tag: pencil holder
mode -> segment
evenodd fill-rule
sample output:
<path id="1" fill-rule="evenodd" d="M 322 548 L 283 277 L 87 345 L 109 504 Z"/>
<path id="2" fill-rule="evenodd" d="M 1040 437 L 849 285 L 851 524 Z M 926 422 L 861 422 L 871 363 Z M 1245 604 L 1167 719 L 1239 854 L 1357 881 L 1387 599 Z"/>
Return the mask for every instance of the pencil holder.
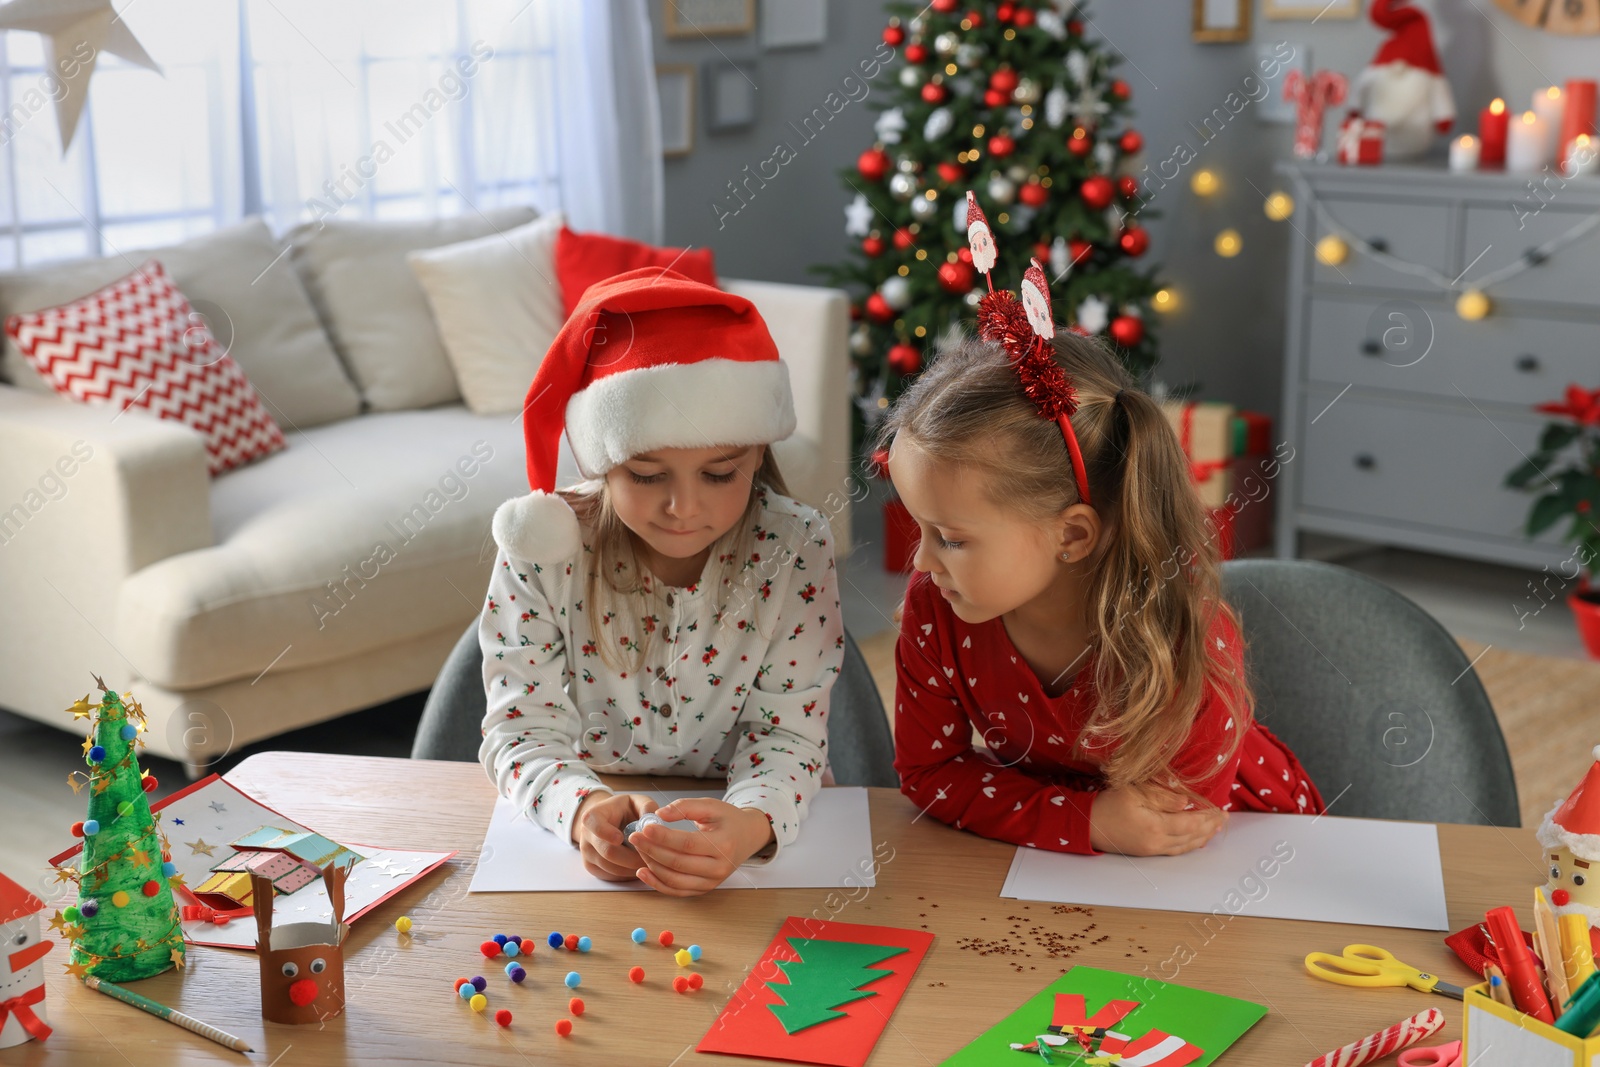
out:
<path id="1" fill-rule="evenodd" d="M 1570 1035 L 1521 1012 L 1496 1002 L 1489 994 L 1487 982 L 1466 988 L 1464 999 L 1464 1048 L 1462 1062 L 1478 1067 L 1587 1067 L 1600 1062 L 1600 1036 L 1582 1038 Z"/>

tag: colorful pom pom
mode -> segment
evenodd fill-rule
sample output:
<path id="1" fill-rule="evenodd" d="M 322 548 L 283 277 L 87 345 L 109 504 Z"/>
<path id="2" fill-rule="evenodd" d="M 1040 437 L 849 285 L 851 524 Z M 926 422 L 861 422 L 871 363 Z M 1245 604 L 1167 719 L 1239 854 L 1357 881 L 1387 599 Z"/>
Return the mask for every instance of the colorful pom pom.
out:
<path id="1" fill-rule="evenodd" d="M 473 987 L 470 981 L 463 980 L 463 984 L 457 986 L 457 992 L 460 998 L 464 1000 L 470 1000 L 477 992 Z"/>
<path id="2" fill-rule="evenodd" d="M 84 837 L 84 821 L 78 821 L 73 823 L 71 830 L 72 837 Z"/>
<path id="3" fill-rule="evenodd" d="M 630 981 L 634 983 L 642 983 L 645 979 L 645 973 L 643 968 L 639 966 L 634 966 L 629 970 L 628 975 Z"/>
<path id="4" fill-rule="evenodd" d="M 508 940 L 510 940 L 508 936 L 497 932 L 491 939 L 501 946 L 505 945 Z"/>
<path id="5" fill-rule="evenodd" d="M 632 930 L 631 939 L 638 944 L 642 944 L 647 940 L 648 936 L 647 932 L 643 927 Z"/>
<path id="6" fill-rule="evenodd" d="M 671 931 L 667 930 L 662 932 L 658 938 L 659 943 L 665 947 L 670 947 L 673 943 L 674 937 Z"/>
<path id="7" fill-rule="evenodd" d="M 563 1037 L 570 1035 L 573 1028 L 571 1020 L 566 1018 L 558 1019 L 554 1026 L 556 1034 Z"/>
<path id="8" fill-rule="evenodd" d="M 568 934 L 564 939 L 564 947 L 571 952 L 577 949 L 579 939 L 577 935 L 573 934 Z"/>
<path id="9" fill-rule="evenodd" d="M 672 983 L 674 991 L 681 994 L 687 992 L 690 988 L 689 980 L 685 977 L 681 975 L 674 978 Z"/>
<path id="10" fill-rule="evenodd" d="M 524 943 L 523 938 L 519 935 L 510 935 L 507 939 L 508 942 L 518 944 L 520 948 Z M 529 946 L 531 950 L 531 942 Z"/>
<path id="11" fill-rule="evenodd" d="M 128 816 L 133 810 L 134 804 L 130 801 L 123 801 L 119 803 L 117 808 L 119 816 Z"/>
<path id="12" fill-rule="evenodd" d="M 703 953 L 702 947 L 697 944 L 692 944 L 687 948 L 692 961 L 697 962 L 701 960 Z"/>
<path id="13" fill-rule="evenodd" d="M 701 974 L 697 972 L 693 972 L 687 976 L 687 978 L 690 988 L 696 990 L 700 989 L 703 985 L 704 980 Z"/>
<path id="14" fill-rule="evenodd" d="M 583 1000 L 577 997 L 573 997 L 569 1002 L 569 1010 L 572 1015 L 579 1016 L 583 1014 L 585 1007 Z"/>
<path id="15" fill-rule="evenodd" d="M 149 793 L 155 791 L 158 787 L 158 781 L 156 777 L 147 773 L 141 778 L 141 785 L 144 792 Z"/>
<path id="16" fill-rule="evenodd" d="M 547 938 L 547 942 L 551 948 L 559 949 L 563 947 L 564 939 L 562 935 L 558 932 L 551 932 Z"/>
<path id="17" fill-rule="evenodd" d="M 485 995 L 481 993 L 475 993 L 470 997 L 469 1004 L 474 1012 L 480 1012 L 484 1011 L 487 1005 L 487 999 Z"/>
<path id="18" fill-rule="evenodd" d="M 471 983 L 476 991 L 481 992 L 486 989 L 487 981 L 482 975 L 472 977 Z"/>
<path id="19" fill-rule="evenodd" d="M 169 860 L 163 863 L 162 868 L 163 875 L 169 878 L 173 877 L 177 872 L 176 864 Z"/>
<path id="20" fill-rule="evenodd" d="M 500 955 L 502 951 L 501 945 L 491 940 L 482 942 L 480 946 L 481 953 L 487 958 L 493 958 Z"/>
<path id="21" fill-rule="evenodd" d="M 104 760 L 106 755 L 106 751 L 104 747 L 99 745 L 94 745 L 89 750 L 87 755 L 90 762 L 94 763 L 98 763 Z"/>
<path id="22" fill-rule="evenodd" d="M 84 836 L 92 836 L 98 833 L 100 828 L 98 821 L 90 818 L 82 823 L 82 831 Z"/>
<path id="23" fill-rule="evenodd" d="M 79 906 L 79 910 L 82 915 L 87 918 L 92 918 L 98 913 L 99 905 L 96 899 L 91 898 L 83 901 Z"/>
<path id="24" fill-rule="evenodd" d="M 502 946 L 502 952 L 509 957 L 514 957 L 520 954 L 520 946 L 515 942 L 506 941 Z"/>
<path id="25" fill-rule="evenodd" d="M 153 879 L 144 882 L 141 889 L 144 896 L 149 897 L 155 897 L 159 892 L 161 887 L 159 882 Z"/>
<path id="26" fill-rule="evenodd" d="M 137 729 L 132 723 L 125 723 L 119 730 L 119 737 L 125 741 L 131 741 L 136 737 Z"/>
<path id="27" fill-rule="evenodd" d="M 513 963 L 508 966 L 507 973 L 513 983 L 520 983 L 524 981 L 527 975 L 526 971 L 521 965 Z"/>
<path id="28" fill-rule="evenodd" d="M 129 901 L 129 894 L 120 890 L 113 893 L 112 898 L 112 902 L 115 907 L 121 908 L 126 906 Z"/>
<path id="29" fill-rule="evenodd" d="M 70 906 L 63 910 L 63 918 L 70 923 L 76 923 L 81 916 L 79 909 L 75 906 Z"/>
<path id="30" fill-rule="evenodd" d="M 405 915 L 397 918 L 394 925 L 396 930 L 402 934 L 407 934 L 411 931 L 413 924 L 411 919 Z"/>
<path id="31" fill-rule="evenodd" d="M 564 980 L 565 985 L 570 989 L 575 989 L 581 984 L 581 976 L 578 972 L 574 971 L 568 973 Z"/>
<path id="32" fill-rule="evenodd" d="M 578 950 L 583 953 L 587 953 L 591 951 L 592 947 L 592 940 L 587 936 L 583 936 L 578 939 L 577 946 Z"/>
<path id="33" fill-rule="evenodd" d="M 511 1024 L 513 1017 L 511 1012 L 506 1009 L 501 1009 L 496 1012 L 495 1017 L 496 1023 L 502 1027 L 507 1027 Z"/>
<path id="34" fill-rule="evenodd" d="M 454 990 L 459 994 L 462 987 L 467 985 L 471 985 L 470 979 L 463 977 L 457 979 L 454 984 Z"/>
<path id="35" fill-rule="evenodd" d="M 679 949 L 674 955 L 676 963 L 681 967 L 688 967 L 692 961 L 690 952 L 686 949 Z"/>

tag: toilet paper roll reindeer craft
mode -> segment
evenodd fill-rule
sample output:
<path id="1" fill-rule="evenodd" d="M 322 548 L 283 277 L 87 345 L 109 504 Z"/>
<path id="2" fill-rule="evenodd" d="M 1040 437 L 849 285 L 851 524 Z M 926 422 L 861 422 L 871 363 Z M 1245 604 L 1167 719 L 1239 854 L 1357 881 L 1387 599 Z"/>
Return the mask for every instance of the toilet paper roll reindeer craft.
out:
<path id="1" fill-rule="evenodd" d="M 314 1023 L 338 1016 L 344 1008 L 342 943 L 349 929 L 343 920 L 345 885 L 349 869 L 336 863 L 320 870 L 332 909 L 330 920 L 273 925 L 274 891 L 269 877 L 253 875 L 253 909 L 258 929 L 257 952 L 260 959 L 262 1014 L 269 1021 L 290 1024 Z"/>

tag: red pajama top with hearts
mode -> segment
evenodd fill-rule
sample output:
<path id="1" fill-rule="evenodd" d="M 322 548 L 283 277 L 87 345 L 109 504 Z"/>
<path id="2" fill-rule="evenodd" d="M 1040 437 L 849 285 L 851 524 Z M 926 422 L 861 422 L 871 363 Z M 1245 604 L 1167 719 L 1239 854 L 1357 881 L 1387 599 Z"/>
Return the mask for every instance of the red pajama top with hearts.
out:
<path id="1" fill-rule="evenodd" d="M 1052 698 L 1012 644 L 1000 617 L 972 626 L 960 620 L 925 573 L 917 573 L 908 587 L 896 655 L 895 761 L 904 794 L 934 818 L 986 837 L 1054 851 L 1091 853 L 1090 820 L 1094 796 L 1105 785 L 1094 763 L 1074 758 L 1075 743 L 1093 707 L 1092 669 L 1083 667 L 1072 688 Z M 1322 798 L 1293 753 L 1258 722 L 1238 722 L 1214 690 L 1206 695 L 1187 741 L 1173 762 L 1174 772 L 1197 784 L 1197 791 L 1226 810 L 1319 814 L 1324 808 Z M 1208 636 L 1217 655 L 1228 657 L 1242 669 L 1242 643 L 1232 621 L 1220 615 Z M 1231 730 L 1246 731 L 1236 754 L 1226 755 Z"/>

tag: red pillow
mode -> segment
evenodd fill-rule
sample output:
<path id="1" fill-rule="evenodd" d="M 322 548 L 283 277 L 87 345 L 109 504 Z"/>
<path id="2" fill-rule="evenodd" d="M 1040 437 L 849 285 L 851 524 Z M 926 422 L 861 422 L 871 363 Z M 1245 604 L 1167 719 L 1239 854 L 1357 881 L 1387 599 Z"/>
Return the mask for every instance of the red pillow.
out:
<path id="1" fill-rule="evenodd" d="M 579 234 L 563 226 L 558 236 L 555 249 L 555 267 L 563 301 L 563 313 L 569 316 L 591 285 L 634 269 L 646 267 L 665 267 L 711 286 L 717 285 L 712 251 L 708 248 L 694 250 L 659 248 L 635 241 L 597 233 Z"/>
<path id="2" fill-rule="evenodd" d="M 212 476 L 285 448 L 285 438 L 240 367 L 231 359 L 156 260 L 150 260 L 126 277 L 69 304 L 8 317 L 4 326 L 25 358 L 60 393 L 79 401 L 108 401 L 122 410 L 133 407 L 188 425 L 204 437 Z"/>

